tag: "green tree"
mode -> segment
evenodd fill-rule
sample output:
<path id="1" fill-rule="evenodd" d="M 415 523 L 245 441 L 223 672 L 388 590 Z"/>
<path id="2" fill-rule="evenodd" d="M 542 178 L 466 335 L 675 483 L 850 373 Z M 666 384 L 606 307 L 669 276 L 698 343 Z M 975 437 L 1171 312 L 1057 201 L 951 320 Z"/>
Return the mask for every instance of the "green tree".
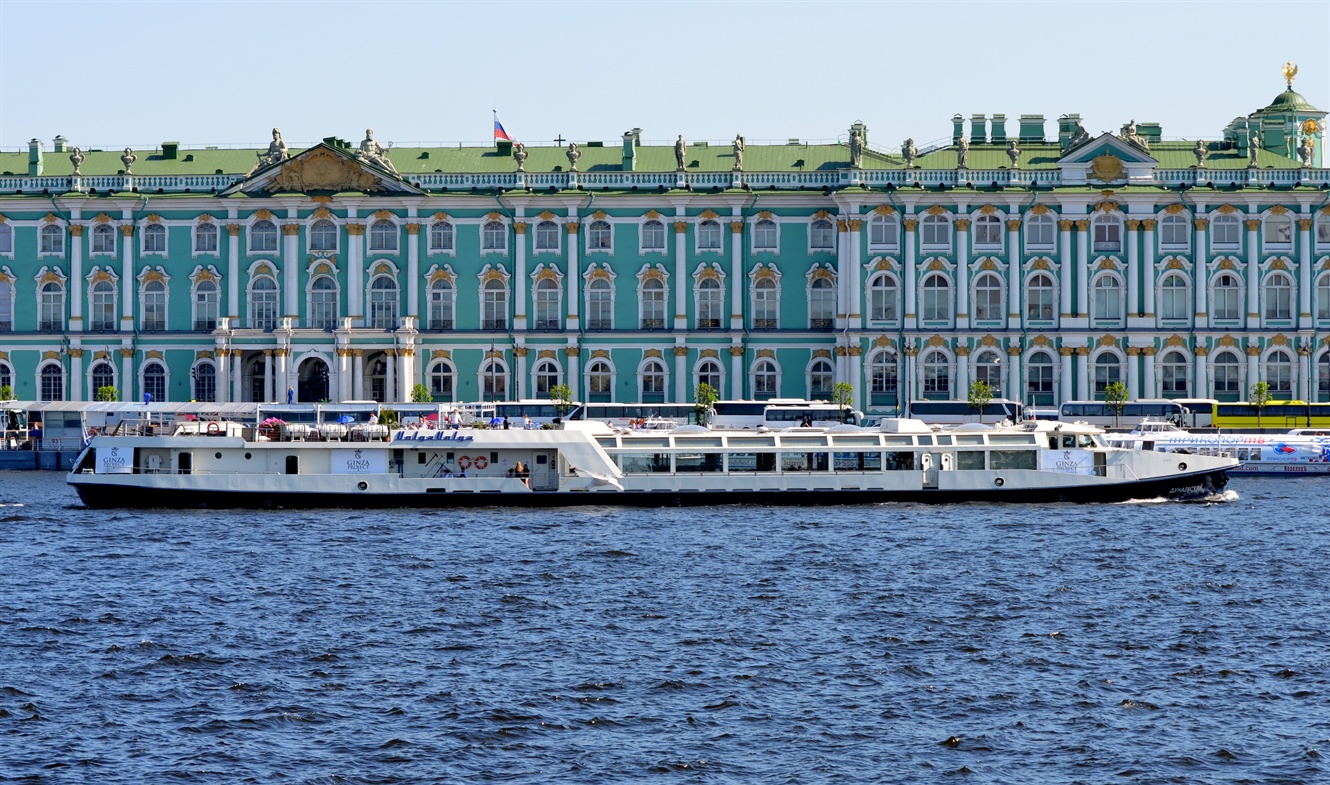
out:
<path id="1" fill-rule="evenodd" d="M 1119 381 L 1115 381 L 1107 385 L 1105 389 L 1105 402 L 1115 411 L 1115 427 L 1120 425 L 1119 419 L 1122 411 L 1129 399 L 1129 392 L 1125 384 Z"/>
<path id="2" fill-rule="evenodd" d="M 120 400 L 120 391 L 114 386 L 107 385 L 97 388 L 95 395 L 95 401 L 100 402 L 115 402 Z"/>
<path id="3" fill-rule="evenodd" d="M 559 384 L 551 387 L 549 391 L 550 398 L 554 403 L 560 417 L 566 416 L 573 407 L 572 394 L 571 388 L 566 384 Z"/>
<path id="4" fill-rule="evenodd" d="M 852 384 L 842 381 L 834 384 L 832 390 L 832 402 L 838 406 L 840 413 L 840 418 L 842 423 L 847 421 L 847 412 L 852 408 L 854 397 L 854 388 Z"/>
<path id="5" fill-rule="evenodd" d="M 429 389 L 426 385 L 418 383 L 413 386 L 411 393 L 411 401 L 417 403 L 432 402 L 433 398 Z"/>
<path id="6" fill-rule="evenodd" d="M 1262 381 L 1252 385 L 1248 398 L 1249 404 L 1256 409 L 1258 424 L 1259 428 L 1261 424 L 1261 417 L 1263 410 L 1269 403 L 1272 398 L 1269 383 Z"/>
<path id="7" fill-rule="evenodd" d="M 704 424 L 708 413 L 719 398 L 718 390 L 704 382 L 698 385 L 695 391 L 694 410 L 696 420 L 699 425 Z"/>
<path id="8" fill-rule="evenodd" d="M 978 409 L 981 425 L 984 420 L 984 413 L 987 406 L 992 400 L 994 396 L 992 387 L 985 381 L 979 380 L 971 383 L 968 390 L 968 401 L 970 408 Z"/>
<path id="9" fill-rule="evenodd" d="M 9 385 L 0 386 L 0 401 L 10 400 L 14 398 L 12 387 Z"/>

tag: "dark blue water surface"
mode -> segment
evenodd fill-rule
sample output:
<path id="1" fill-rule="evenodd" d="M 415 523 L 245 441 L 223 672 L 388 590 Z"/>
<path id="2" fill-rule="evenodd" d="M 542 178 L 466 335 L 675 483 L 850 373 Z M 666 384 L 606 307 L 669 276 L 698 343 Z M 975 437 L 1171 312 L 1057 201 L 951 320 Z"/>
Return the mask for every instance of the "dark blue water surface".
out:
<path id="1" fill-rule="evenodd" d="M 1306 783 L 1330 781 L 1330 516 L 1325 509 L 1330 480 L 1238 479 L 1227 503 L 1088 506 L 879 506 L 820 508 L 409 512 L 88 511 L 57 474 L 0 472 L 0 781 L 121 783 L 180 782 L 628 782 Z"/>

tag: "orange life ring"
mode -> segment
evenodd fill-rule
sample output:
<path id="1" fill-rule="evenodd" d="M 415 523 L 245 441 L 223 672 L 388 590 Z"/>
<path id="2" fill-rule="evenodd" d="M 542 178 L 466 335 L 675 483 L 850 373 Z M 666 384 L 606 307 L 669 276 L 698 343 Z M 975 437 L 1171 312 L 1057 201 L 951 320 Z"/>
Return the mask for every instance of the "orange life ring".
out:
<path id="1" fill-rule="evenodd" d="M 470 457 L 464 455 L 459 457 L 458 462 L 458 466 L 464 471 L 472 466 L 472 461 Z"/>
<path id="2" fill-rule="evenodd" d="M 488 460 L 483 456 L 477 456 L 474 460 L 474 465 L 477 470 L 482 470 L 488 467 Z"/>
<path id="3" fill-rule="evenodd" d="M 215 421 L 209 421 L 206 427 L 206 431 L 208 435 L 215 435 L 219 434 L 221 429 L 219 423 Z"/>

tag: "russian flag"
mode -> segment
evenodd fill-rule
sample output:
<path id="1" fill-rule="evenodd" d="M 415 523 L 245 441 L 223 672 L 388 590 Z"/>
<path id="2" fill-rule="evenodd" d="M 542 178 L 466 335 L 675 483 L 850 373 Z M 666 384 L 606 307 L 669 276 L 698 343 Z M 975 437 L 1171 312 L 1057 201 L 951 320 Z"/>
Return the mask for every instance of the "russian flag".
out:
<path id="1" fill-rule="evenodd" d="M 506 131 L 496 117 L 494 120 L 494 140 L 497 141 L 501 140 L 511 142 L 515 141 Z"/>

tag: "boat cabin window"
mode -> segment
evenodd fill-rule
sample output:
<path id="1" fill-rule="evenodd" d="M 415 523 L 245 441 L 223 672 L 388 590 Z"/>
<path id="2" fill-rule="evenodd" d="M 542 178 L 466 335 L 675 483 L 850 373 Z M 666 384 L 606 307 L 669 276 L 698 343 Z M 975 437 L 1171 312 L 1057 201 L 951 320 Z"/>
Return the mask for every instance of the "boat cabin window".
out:
<path id="1" fill-rule="evenodd" d="M 676 471 L 680 473 L 702 473 L 721 472 L 723 468 L 723 454 L 718 452 L 704 452 L 700 453 L 681 453 L 675 455 Z"/>
<path id="2" fill-rule="evenodd" d="M 911 446 L 913 443 L 913 437 L 909 436 L 899 436 L 887 435 L 883 437 L 883 443 L 887 446 Z"/>
<path id="3" fill-rule="evenodd" d="M 825 437 L 793 437 L 787 436 L 781 438 L 781 447 L 804 447 L 825 448 L 827 444 Z"/>
<path id="4" fill-rule="evenodd" d="M 985 467 L 985 452 L 978 450 L 963 450 L 956 453 L 956 466 L 957 470 L 983 470 Z"/>
<path id="5" fill-rule="evenodd" d="M 776 453 L 753 453 L 740 452 L 728 454 L 728 472 L 775 472 Z"/>
<path id="6" fill-rule="evenodd" d="M 994 450 L 989 453 L 990 467 L 993 470 L 1037 469 L 1037 453 L 1033 450 Z"/>
<path id="7" fill-rule="evenodd" d="M 833 444 L 838 447 L 873 447 L 875 448 L 879 446 L 879 438 L 875 435 L 870 436 L 833 436 Z"/>
<path id="8" fill-rule="evenodd" d="M 884 465 L 887 471 L 913 471 L 915 468 L 915 454 L 912 452 L 886 452 L 884 460 Z"/>
<path id="9" fill-rule="evenodd" d="M 980 445 L 984 444 L 984 436 L 977 434 L 960 434 L 955 437 L 957 445 Z"/>
<path id="10" fill-rule="evenodd" d="M 723 447 L 721 437 L 676 437 L 675 442 L 676 447 L 689 449 L 712 448 Z"/>
<path id="11" fill-rule="evenodd" d="M 617 447 L 617 438 L 613 437 L 601 437 L 596 440 L 599 445 L 604 448 L 613 448 Z"/>
<path id="12" fill-rule="evenodd" d="M 934 438 L 931 434 L 926 436 L 918 436 L 918 445 L 931 446 L 934 444 Z"/>
<path id="13" fill-rule="evenodd" d="M 670 469 L 670 457 L 668 453 L 624 453 L 618 456 L 621 469 L 625 474 L 669 473 Z"/>
<path id="14" fill-rule="evenodd" d="M 995 445 L 1031 445 L 1036 443 L 1035 437 L 1031 434 L 1019 433 L 1003 433 L 999 434 L 990 434 L 988 438 L 989 443 Z"/>
<path id="15" fill-rule="evenodd" d="M 285 457 L 285 473 L 289 475 L 294 475 L 299 474 L 299 457 L 294 455 L 289 455 Z"/>
<path id="16" fill-rule="evenodd" d="M 935 437 L 937 441 L 937 445 L 944 446 L 949 446 L 953 444 L 951 435 L 939 435 Z"/>
<path id="17" fill-rule="evenodd" d="M 732 448 L 741 449 L 763 447 L 775 447 L 775 440 L 773 437 L 728 437 L 728 445 Z"/>
<path id="18" fill-rule="evenodd" d="M 840 471 L 880 471 L 882 467 L 882 453 L 873 451 L 871 452 L 838 452 L 834 454 L 833 459 L 835 470 Z"/>
<path id="19" fill-rule="evenodd" d="M 783 472 L 827 471 L 829 467 L 828 454 L 824 452 L 801 452 L 797 453 L 783 452 L 781 456 L 781 464 Z"/>

